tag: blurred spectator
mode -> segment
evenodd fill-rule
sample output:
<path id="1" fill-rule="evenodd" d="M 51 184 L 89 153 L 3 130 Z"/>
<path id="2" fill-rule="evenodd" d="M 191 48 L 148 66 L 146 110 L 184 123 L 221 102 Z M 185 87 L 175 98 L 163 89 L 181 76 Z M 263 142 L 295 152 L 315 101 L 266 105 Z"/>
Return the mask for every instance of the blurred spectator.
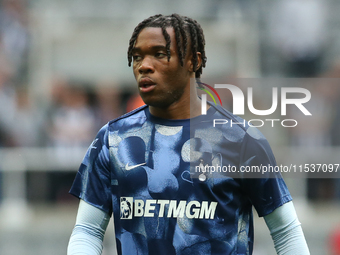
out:
<path id="1" fill-rule="evenodd" d="M 312 116 L 306 116 L 298 109 L 294 106 L 288 110 L 289 117 L 298 121 L 298 125 L 295 127 L 290 129 L 291 133 L 291 145 L 298 146 L 303 146 L 307 147 L 316 148 L 322 146 L 330 146 L 331 142 L 330 131 L 329 133 L 332 116 L 332 105 L 328 97 L 327 91 L 321 82 L 321 80 L 315 80 L 308 79 L 304 80 L 300 80 L 307 84 L 302 84 L 302 86 L 296 85 L 299 87 L 306 87 L 311 93 L 312 99 L 308 102 L 303 105 L 311 112 Z"/>
<path id="2" fill-rule="evenodd" d="M 279 0 L 274 4 L 274 8 L 271 14 L 271 32 L 274 45 L 281 55 L 287 66 L 287 75 L 294 77 L 314 77 L 319 74 L 324 53 L 324 48 L 327 41 L 326 10 L 326 1 L 320 0 Z"/>
<path id="3" fill-rule="evenodd" d="M 294 106 L 288 108 L 288 118 L 297 120 L 298 124 L 296 127 L 288 129 L 291 135 L 290 140 L 290 145 L 300 147 L 304 149 L 308 149 L 310 153 L 308 158 L 305 163 L 315 163 L 322 164 L 327 162 L 319 161 L 315 162 L 314 154 L 322 153 L 322 149 L 331 146 L 331 137 L 330 132 L 331 122 L 333 117 L 332 112 L 332 101 L 329 99 L 332 92 L 325 82 L 325 80 L 319 79 L 298 79 L 300 83 L 296 83 L 296 87 L 306 87 L 311 93 L 312 99 L 303 105 L 311 112 L 312 116 L 306 116 L 298 109 Z M 318 201 L 330 201 L 335 198 L 336 186 L 333 179 L 329 178 L 307 178 L 307 193 L 308 199 Z"/>
<path id="4" fill-rule="evenodd" d="M 56 90 L 54 90 L 55 94 L 53 95 L 56 97 L 52 99 L 54 104 L 50 117 L 50 125 L 47 132 L 48 134 L 49 144 L 52 146 L 61 148 L 66 147 L 70 148 L 75 147 L 87 146 L 94 136 L 96 131 L 96 123 L 93 109 L 90 107 L 87 95 L 85 89 L 79 86 L 68 86 L 65 84 L 62 85 L 59 83 Z"/>
<path id="5" fill-rule="evenodd" d="M 330 130 L 331 144 L 340 148 L 340 134 L 339 130 L 340 122 L 340 63 L 337 63 L 328 71 L 321 77 L 328 78 L 325 83 L 324 90 L 328 96 L 327 100 L 331 101 L 332 107 L 332 119 L 330 125 Z M 334 179 L 335 189 L 335 196 L 340 202 L 340 179 Z"/>
<path id="6" fill-rule="evenodd" d="M 2 55 L 0 50 L 0 146 L 10 146 L 14 145 L 13 141 L 13 137 L 9 134 L 12 127 L 13 120 L 15 111 L 15 91 L 10 81 L 13 75 L 13 71 L 6 58 Z"/>
<path id="7" fill-rule="evenodd" d="M 0 17 L 0 146 L 10 146 L 21 145 L 17 142 L 24 140 L 16 138 L 17 130 L 20 126 L 17 121 L 17 110 L 22 111 L 24 108 L 17 109 L 18 106 L 16 100 L 16 93 L 17 81 L 23 81 L 23 71 L 25 68 L 26 59 L 28 51 L 28 34 L 26 8 L 23 1 L 19 0 L 1 0 Z M 31 139 L 33 135 L 26 138 Z M 26 128 L 28 123 L 24 123 Z"/>
<path id="8" fill-rule="evenodd" d="M 0 16 L 0 34 L 2 50 L 10 62 L 14 69 L 15 78 L 19 78 L 22 73 L 26 59 L 28 51 L 28 32 L 27 11 L 23 0 L 3 0 L 1 5 Z"/>
<path id="9" fill-rule="evenodd" d="M 104 125 L 109 121 L 118 117 L 122 115 L 123 111 L 122 110 L 122 106 L 121 93 L 118 87 L 113 84 L 109 82 L 101 82 L 96 85 L 96 114 L 98 129 Z"/>
<path id="10" fill-rule="evenodd" d="M 340 146 L 340 135 L 339 131 L 340 121 L 340 63 L 336 63 L 331 69 L 322 75 L 322 77 L 326 78 L 330 78 L 323 89 L 328 92 L 328 99 L 332 104 L 332 110 L 333 115 L 332 119 L 330 132 L 332 144 L 334 146 Z"/>
<path id="11" fill-rule="evenodd" d="M 49 121 L 46 132 L 47 134 L 47 145 L 54 147 L 56 149 L 53 156 L 60 162 L 68 161 L 80 152 L 83 154 L 97 132 L 97 125 L 94 110 L 90 105 L 88 92 L 83 85 L 72 83 L 68 83 L 64 80 L 59 78 L 54 81 L 52 92 L 52 97 L 51 108 L 48 114 Z M 53 201 L 62 202 L 69 200 L 68 191 L 75 173 L 71 172 L 64 173 L 56 171 L 57 172 L 49 172 L 47 176 L 48 190 L 45 191 L 47 198 Z"/>
<path id="12" fill-rule="evenodd" d="M 330 235 L 329 243 L 331 252 L 331 255 L 340 255 L 340 226 L 339 226 L 333 230 Z"/>
<path id="13" fill-rule="evenodd" d="M 142 99 L 138 93 L 134 93 L 136 94 L 131 95 L 127 102 L 127 104 L 126 111 L 129 112 L 141 106 L 145 105 L 144 101 Z"/>
<path id="14" fill-rule="evenodd" d="M 27 89 L 23 88 L 18 88 L 16 95 L 15 109 L 10 132 L 14 140 L 14 145 L 22 147 L 33 147 L 39 145 L 39 135 L 41 134 L 42 116 L 42 112 L 37 109 L 30 100 Z"/>

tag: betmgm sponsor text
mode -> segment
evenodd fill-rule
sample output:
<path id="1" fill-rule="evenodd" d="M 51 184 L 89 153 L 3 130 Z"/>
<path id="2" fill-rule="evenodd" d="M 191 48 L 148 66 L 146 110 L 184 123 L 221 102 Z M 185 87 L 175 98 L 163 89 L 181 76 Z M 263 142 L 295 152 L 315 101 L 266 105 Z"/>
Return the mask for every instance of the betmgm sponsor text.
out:
<path id="1" fill-rule="evenodd" d="M 148 199 L 144 200 L 140 199 L 135 199 L 132 197 L 120 197 L 120 219 L 132 219 L 136 217 L 156 217 L 177 218 L 181 218 L 185 217 L 189 219 L 214 219 L 216 208 L 219 203 L 212 201 L 213 202 L 203 201 L 188 201 L 184 200 L 176 201 L 178 200 Z"/>

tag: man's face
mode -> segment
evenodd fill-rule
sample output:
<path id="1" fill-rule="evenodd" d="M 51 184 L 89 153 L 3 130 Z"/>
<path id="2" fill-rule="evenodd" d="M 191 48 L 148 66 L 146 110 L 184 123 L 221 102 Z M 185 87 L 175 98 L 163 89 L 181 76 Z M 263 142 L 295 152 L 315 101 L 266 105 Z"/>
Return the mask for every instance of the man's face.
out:
<path id="1" fill-rule="evenodd" d="M 190 78 L 195 76 L 193 75 L 191 63 L 191 54 L 187 54 L 182 67 L 180 64 L 177 49 L 174 30 L 171 26 L 166 29 L 171 39 L 170 51 L 171 55 L 170 61 L 168 61 L 166 50 L 166 41 L 163 35 L 161 28 L 157 27 L 147 27 L 141 31 L 137 39 L 132 53 L 133 57 L 133 72 L 138 85 L 139 92 L 144 102 L 152 107 L 163 108 L 168 108 L 173 105 L 190 99 Z"/>

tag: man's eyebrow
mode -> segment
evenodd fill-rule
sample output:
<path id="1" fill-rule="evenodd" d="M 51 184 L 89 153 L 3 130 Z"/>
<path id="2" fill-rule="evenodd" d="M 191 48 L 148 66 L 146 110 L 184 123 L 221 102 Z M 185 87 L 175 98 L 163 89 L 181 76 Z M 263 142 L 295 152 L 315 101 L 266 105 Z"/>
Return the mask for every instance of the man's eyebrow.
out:
<path id="1" fill-rule="evenodd" d="M 155 50 L 166 50 L 166 46 L 162 45 L 157 45 L 150 47 Z"/>
<path id="2" fill-rule="evenodd" d="M 148 48 L 151 50 L 166 50 L 166 46 L 164 45 L 155 45 Z M 142 51 L 140 47 L 134 47 L 131 52 L 133 53 L 140 52 Z"/>

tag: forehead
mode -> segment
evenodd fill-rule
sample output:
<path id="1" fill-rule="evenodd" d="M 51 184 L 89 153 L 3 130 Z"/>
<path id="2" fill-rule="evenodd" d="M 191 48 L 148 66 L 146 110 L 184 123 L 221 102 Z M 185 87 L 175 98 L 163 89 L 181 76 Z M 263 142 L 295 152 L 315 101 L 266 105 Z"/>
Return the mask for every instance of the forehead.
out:
<path id="1" fill-rule="evenodd" d="M 138 48 L 144 46 L 150 46 L 161 45 L 166 46 L 166 41 L 162 32 L 162 29 L 159 27 L 147 27 L 143 29 L 142 29 L 138 36 L 135 44 L 135 48 Z M 171 27 L 167 27 L 166 30 L 170 37 L 171 41 L 171 46 L 175 41 L 174 29 Z"/>

